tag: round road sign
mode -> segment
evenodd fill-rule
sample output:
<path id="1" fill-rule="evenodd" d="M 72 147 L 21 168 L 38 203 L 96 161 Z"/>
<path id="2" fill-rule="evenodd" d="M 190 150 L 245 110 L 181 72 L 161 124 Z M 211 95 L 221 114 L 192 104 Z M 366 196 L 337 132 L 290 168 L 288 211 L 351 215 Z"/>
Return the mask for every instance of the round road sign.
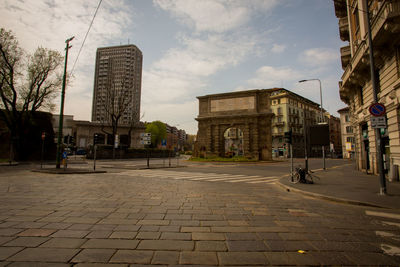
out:
<path id="1" fill-rule="evenodd" d="M 386 111 L 386 109 L 384 105 L 380 103 L 375 103 L 371 105 L 370 104 L 369 110 L 370 114 L 377 117 L 385 115 Z"/>

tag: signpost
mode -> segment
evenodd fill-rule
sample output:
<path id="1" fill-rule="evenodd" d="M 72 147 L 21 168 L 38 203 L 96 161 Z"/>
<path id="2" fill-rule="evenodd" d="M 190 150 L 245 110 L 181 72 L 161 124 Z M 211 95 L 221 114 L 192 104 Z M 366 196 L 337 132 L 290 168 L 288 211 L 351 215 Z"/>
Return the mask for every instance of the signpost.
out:
<path id="1" fill-rule="evenodd" d="M 141 133 L 140 136 L 140 143 L 144 145 L 150 145 L 151 143 L 151 133 Z"/>
<path id="2" fill-rule="evenodd" d="M 371 127 L 375 129 L 380 128 L 378 129 L 383 128 L 387 128 L 386 120 L 385 116 L 376 117 L 372 117 L 371 115 Z"/>
<path id="3" fill-rule="evenodd" d="M 150 145 L 151 143 L 151 133 L 141 133 L 140 136 L 140 143 L 144 145 Z M 149 149 L 147 149 L 147 168 L 149 168 L 149 161 L 150 157 L 149 153 Z"/>
<path id="4" fill-rule="evenodd" d="M 167 145 L 167 141 L 166 139 L 162 139 L 161 144 L 163 148 L 163 167 L 165 167 L 165 150 Z"/>
<path id="5" fill-rule="evenodd" d="M 44 143 L 46 135 L 45 131 L 44 133 L 43 131 L 41 137 L 42 141 L 41 154 L 41 170 L 43 167 L 43 161 L 44 147 Z"/>
<path id="6" fill-rule="evenodd" d="M 369 111 L 372 116 L 379 117 L 384 116 L 386 113 L 386 109 L 384 105 L 380 103 L 374 103 L 370 105 L 369 110 Z"/>

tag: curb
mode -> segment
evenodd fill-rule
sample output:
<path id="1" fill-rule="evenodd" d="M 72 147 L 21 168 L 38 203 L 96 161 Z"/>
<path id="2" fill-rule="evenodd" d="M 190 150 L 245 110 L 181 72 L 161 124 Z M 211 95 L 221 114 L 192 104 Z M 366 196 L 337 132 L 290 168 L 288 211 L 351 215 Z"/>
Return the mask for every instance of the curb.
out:
<path id="1" fill-rule="evenodd" d="M 137 170 L 154 169 L 170 169 L 179 168 L 183 168 L 187 167 L 186 165 L 172 166 L 151 166 L 150 164 L 150 167 L 144 166 L 131 166 L 133 167 L 125 166 L 101 166 L 101 168 L 107 169 L 105 168 L 112 169 L 120 169 L 133 170 Z"/>
<path id="2" fill-rule="evenodd" d="M 65 171 L 62 169 L 39 169 L 35 170 L 32 170 L 32 172 L 44 173 L 53 174 L 85 174 L 102 173 L 107 173 L 107 171 L 100 171 L 82 170 L 69 170 Z"/>
<path id="3" fill-rule="evenodd" d="M 10 162 L 12 163 L 7 162 L 5 163 L 0 163 L 0 167 L 7 166 L 18 166 L 19 164 L 19 162 Z"/>
<path id="4" fill-rule="evenodd" d="M 393 209 L 391 208 L 378 205 L 366 202 L 357 201 L 353 200 L 328 196 L 316 193 L 310 192 L 295 188 L 294 187 L 283 184 L 280 180 L 286 178 L 280 178 L 282 179 L 278 180 L 278 185 L 282 187 L 287 191 L 291 191 L 305 195 L 320 199 L 338 203 L 354 205 L 359 206 L 370 207 L 388 209 Z"/>

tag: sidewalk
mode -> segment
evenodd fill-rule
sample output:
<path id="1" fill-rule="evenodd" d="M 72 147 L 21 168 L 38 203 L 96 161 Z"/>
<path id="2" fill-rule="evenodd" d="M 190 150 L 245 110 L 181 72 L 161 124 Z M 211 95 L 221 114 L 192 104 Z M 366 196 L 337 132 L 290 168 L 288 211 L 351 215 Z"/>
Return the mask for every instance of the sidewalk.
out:
<path id="1" fill-rule="evenodd" d="M 288 177 L 281 178 L 279 181 L 281 186 L 293 192 L 296 192 L 327 200 L 343 203 L 366 206 L 371 206 L 394 209 L 400 209 L 400 182 L 392 182 L 386 181 L 387 195 L 382 197 L 379 193 L 380 189 L 379 176 L 364 173 L 356 170 L 353 164 L 349 164 L 336 168 L 330 168 L 324 171 L 320 170 L 314 172 L 313 175 L 318 177 L 321 179 L 315 179 L 313 184 L 294 184 L 290 182 Z"/>

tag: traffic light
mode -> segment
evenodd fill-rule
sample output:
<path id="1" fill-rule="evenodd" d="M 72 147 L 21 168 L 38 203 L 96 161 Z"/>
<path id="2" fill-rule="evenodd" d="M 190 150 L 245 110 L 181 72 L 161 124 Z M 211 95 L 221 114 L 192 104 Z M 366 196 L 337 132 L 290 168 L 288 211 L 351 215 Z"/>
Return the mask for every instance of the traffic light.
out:
<path id="1" fill-rule="evenodd" d="M 75 145 L 75 140 L 74 136 L 70 136 L 70 140 L 69 144 Z"/>
<path id="2" fill-rule="evenodd" d="M 98 134 L 94 134 L 94 145 L 96 145 L 99 141 L 99 135 Z"/>
<path id="3" fill-rule="evenodd" d="M 285 142 L 289 144 L 292 144 L 292 130 L 289 131 L 284 133 Z"/>

